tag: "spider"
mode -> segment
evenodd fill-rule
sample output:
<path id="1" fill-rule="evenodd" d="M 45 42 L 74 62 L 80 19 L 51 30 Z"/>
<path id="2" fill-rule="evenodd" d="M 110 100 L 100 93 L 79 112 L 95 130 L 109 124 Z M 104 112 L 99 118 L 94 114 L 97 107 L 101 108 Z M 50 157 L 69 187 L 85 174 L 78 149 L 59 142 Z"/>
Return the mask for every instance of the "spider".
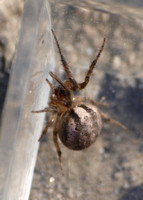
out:
<path id="1" fill-rule="evenodd" d="M 51 77 L 58 82 L 59 85 L 55 88 L 52 83 L 47 79 L 46 80 L 49 85 L 51 89 L 51 94 L 49 103 L 48 107 L 44 108 L 43 110 L 33 111 L 33 113 L 50 112 L 52 113 L 49 121 L 43 131 L 39 139 L 39 142 L 47 132 L 48 128 L 53 125 L 53 139 L 57 152 L 59 160 L 60 167 L 63 174 L 62 156 L 61 158 L 62 153 L 58 141 L 58 136 L 62 143 L 68 148 L 72 150 L 82 150 L 88 147 L 95 142 L 96 139 L 100 134 L 102 127 L 102 119 L 104 119 L 111 123 L 112 123 L 124 129 L 127 133 L 128 129 L 124 125 L 110 117 L 110 116 L 102 112 L 97 106 L 105 106 L 105 103 L 102 101 L 98 102 L 94 102 L 93 100 L 83 97 L 75 97 L 73 92 L 84 89 L 87 85 L 94 68 L 103 50 L 105 43 L 105 37 L 101 47 L 96 57 L 92 62 L 87 73 L 83 82 L 79 83 L 75 80 L 64 57 L 55 33 L 52 29 L 52 33 L 56 43 L 60 56 L 62 64 L 68 78 L 63 82 L 57 75 L 52 72 L 50 72 Z"/>

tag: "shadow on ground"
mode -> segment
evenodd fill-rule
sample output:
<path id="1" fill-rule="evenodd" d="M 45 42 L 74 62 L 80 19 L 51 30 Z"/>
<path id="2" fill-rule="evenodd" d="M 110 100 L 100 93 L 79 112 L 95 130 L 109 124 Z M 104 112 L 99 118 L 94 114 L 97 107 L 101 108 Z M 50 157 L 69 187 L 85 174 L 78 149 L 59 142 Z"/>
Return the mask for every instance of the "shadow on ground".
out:
<path id="1" fill-rule="evenodd" d="M 121 189 L 121 193 L 123 193 L 123 196 L 118 200 L 142 200 L 143 198 L 143 184 L 133 187 L 129 188 L 131 189 L 124 190 L 126 189 Z"/>

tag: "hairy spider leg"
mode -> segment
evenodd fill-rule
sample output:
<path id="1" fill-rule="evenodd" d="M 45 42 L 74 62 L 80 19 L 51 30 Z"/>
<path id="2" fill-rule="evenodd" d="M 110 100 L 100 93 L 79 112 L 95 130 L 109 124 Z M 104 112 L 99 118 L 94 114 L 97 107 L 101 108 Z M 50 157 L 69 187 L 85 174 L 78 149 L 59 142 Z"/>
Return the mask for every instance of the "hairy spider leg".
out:
<path id="1" fill-rule="evenodd" d="M 86 102 L 85 101 L 89 102 L 94 105 L 105 107 L 106 107 L 110 106 L 105 102 L 101 101 L 103 100 L 99 101 L 95 101 L 87 97 L 73 97 L 76 99 L 74 101 Z"/>
<path id="2" fill-rule="evenodd" d="M 53 130 L 53 139 L 57 152 L 59 160 L 60 167 L 63 175 L 64 175 L 63 167 L 62 160 L 62 151 L 61 153 L 60 147 L 58 141 L 58 135 L 57 126 L 58 128 L 57 124 L 60 119 L 59 120 L 60 115 L 59 115 L 56 120 L 54 132 Z"/>
<path id="3" fill-rule="evenodd" d="M 48 128 L 52 126 L 54 122 L 55 114 L 56 113 L 53 113 L 48 123 L 42 132 L 42 133 L 38 141 L 42 141 L 41 140 L 43 137 L 47 132 Z"/>
<path id="4" fill-rule="evenodd" d="M 52 72 L 50 72 L 50 74 L 52 77 L 54 79 L 63 87 L 66 93 L 66 97 L 68 101 L 71 101 L 71 95 L 70 91 L 58 77 Z"/>
<path id="5" fill-rule="evenodd" d="M 35 113 L 48 112 L 51 111 L 49 112 L 58 111 L 56 109 L 47 107 L 41 110 L 33 111 L 30 112 Z"/>
<path id="6" fill-rule="evenodd" d="M 66 87 L 62 81 L 63 80 L 61 80 L 56 76 L 58 75 L 56 75 L 52 72 L 50 72 L 51 77 L 57 81 L 64 89 L 69 91 L 67 87 Z"/>
<path id="7" fill-rule="evenodd" d="M 51 100 L 51 103 L 48 103 L 52 106 L 55 106 L 59 108 L 55 111 L 57 112 L 65 112 L 70 108 L 68 107 L 67 107 L 65 102 L 64 101 L 51 98 L 52 102 Z"/>
<path id="8" fill-rule="evenodd" d="M 102 118 L 110 123 L 111 123 L 117 126 L 123 128 L 121 129 L 126 130 L 124 131 L 128 133 L 129 132 L 128 128 L 119 122 L 110 117 L 108 114 L 104 113 L 100 110 L 99 111 L 100 113 Z"/>
<path id="9" fill-rule="evenodd" d="M 46 78 L 46 81 L 49 85 L 51 89 L 53 94 L 55 93 L 55 90 L 51 82 Z"/>
<path id="10" fill-rule="evenodd" d="M 96 66 L 96 64 L 103 50 L 105 43 L 106 39 L 104 37 L 102 45 L 96 57 L 92 62 L 90 66 L 86 76 L 85 75 L 85 79 L 84 82 L 78 84 L 80 89 L 84 89 L 88 83 L 91 75 L 95 66 Z"/>
<path id="11" fill-rule="evenodd" d="M 62 64 L 66 73 L 68 78 L 73 85 L 73 89 L 76 90 L 78 87 L 78 85 L 76 81 L 73 77 L 70 70 L 68 65 L 64 57 L 62 52 L 58 41 L 55 33 L 53 29 L 52 28 L 52 33 L 56 42 L 57 47 L 60 55 Z"/>
<path id="12" fill-rule="evenodd" d="M 93 101 L 92 99 L 88 98 L 86 98 L 91 104 L 104 107 L 108 107 L 110 105 L 108 103 L 100 101 Z"/>

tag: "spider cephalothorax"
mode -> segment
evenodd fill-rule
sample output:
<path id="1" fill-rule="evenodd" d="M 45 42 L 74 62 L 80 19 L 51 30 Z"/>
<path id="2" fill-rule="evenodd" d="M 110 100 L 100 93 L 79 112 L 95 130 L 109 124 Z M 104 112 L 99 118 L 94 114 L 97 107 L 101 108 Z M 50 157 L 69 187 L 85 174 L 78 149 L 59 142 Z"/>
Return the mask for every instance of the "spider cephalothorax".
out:
<path id="1" fill-rule="evenodd" d="M 99 57 L 104 47 L 105 41 L 105 37 L 101 47 L 96 57 L 92 62 L 90 66 L 84 81 L 82 83 L 78 83 L 73 77 L 70 70 L 68 65 L 62 53 L 57 39 L 55 34 L 52 29 L 52 33 L 55 39 L 59 52 L 61 59 L 61 61 L 67 76 L 67 78 L 64 82 L 53 73 L 49 72 L 53 79 L 57 81 L 59 85 L 55 89 L 53 85 L 47 78 L 46 80 L 50 87 L 52 92 L 49 103 L 48 107 L 42 110 L 36 111 L 31 111 L 35 113 L 46 112 L 52 112 L 51 118 L 46 126 L 43 131 L 39 139 L 40 140 L 46 133 L 49 127 L 53 125 L 53 138 L 57 151 L 59 158 L 60 166 L 63 173 L 61 156 L 61 152 L 58 141 L 58 136 L 64 145 L 70 149 L 75 150 L 80 150 L 84 149 L 88 147 L 93 143 L 94 143 L 98 135 L 100 134 L 102 126 L 102 118 L 122 128 L 127 132 L 127 128 L 119 122 L 113 119 L 108 115 L 104 113 L 98 108 L 97 109 L 96 105 L 105 106 L 105 103 L 101 102 L 95 102 L 87 98 L 81 97 L 75 97 L 73 94 L 74 91 L 84 89 L 88 83 L 91 75 Z"/>

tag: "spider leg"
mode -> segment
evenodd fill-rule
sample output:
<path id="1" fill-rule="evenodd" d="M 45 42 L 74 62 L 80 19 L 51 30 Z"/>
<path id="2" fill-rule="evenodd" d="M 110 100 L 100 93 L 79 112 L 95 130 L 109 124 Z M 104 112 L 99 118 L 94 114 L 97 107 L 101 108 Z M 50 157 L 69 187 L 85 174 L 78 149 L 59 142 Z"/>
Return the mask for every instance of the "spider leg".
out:
<path id="1" fill-rule="evenodd" d="M 53 94 L 55 93 L 55 90 L 51 82 L 46 78 L 46 80 L 49 85 L 51 89 Z"/>
<path id="2" fill-rule="evenodd" d="M 52 72 L 50 72 L 51 77 L 57 81 L 65 90 L 69 90 L 68 89 L 64 84 L 62 81 L 63 80 L 61 80 L 56 76 L 58 75 L 56 75 Z"/>
<path id="3" fill-rule="evenodd" d="M 71 103 L 71 95 L 70 91 L 62 81 L 52 72 L 50 72 L 50 74 L 52 77 L 54 79 L 63 87 L 66 93 L 66 95 L 65 96 L 67 97 L 67 101 L 68 99 Z"/>
<path id="4" fill-rule="evenodd" d="M 91 104 L 104 107 L 108 107 L 110 105 L 105 102 L 99 101 L 94 101 L 90 99 L 87 100 L 91 103 Z"/>
<path id="5" fill-rule="evenodd" d="M 99 110 L 102 118 L 110 123 L 111 123 L 117 126 L 123 128 L 121 129 L 126 130 L 124 131 L 128 133 L 129 132 L 128 128 L 119 122 L 110 117 L 108 114 L 104 113 L 103 112 Z"/>
<path id="6" fill-rule="evenodd" d="M 103 50 L 105 43 L 106 39 L 104 38 L 102 45 L 96 57 L 92 62 L 90 66 L 86 76 L 85 75 L 85 79 L 84 82 L 78 84 L 80 89 L 81 89 L 85 88 L 89 81 L 90 77 L 97 62 Z"/>
<path id="7" fill-rule="evenodd" d="M 78 88 L 78 85 L 76 81 L 73 77 L 70 70 L 68 65 L 64 57 L 62 52 L 58 41 L 55 33 L 53 29 L 52 32 L 52 33 L 56 42 L 57 47 L 60 55 L 62 64 L 66 73 L 68 78 L 73 85 L 74 90 Z"/>
<path id="8" fill-rule="evenodd" d="M 47 107 L 41 110 L 33 111 L 30 112 L 35 113 L 47 112 L 52 111 L 50 112 L 57 111 L 56 109 Z"/>
<path id="9" fill-rule="evenodd" d="M 41 141 L 41 140 L 45 134 L 46 134 L 49 127 L 53 125 L 54 121 L 55 114 L 53 114 L 50 119 L 50 120 L 42 132 L 42 133 L 39 139 L 37 140 L 40 141 Z"/>
<path id="10" fill-rule="evenodd" d="M 83 102 L 86 101 L 90 102 L 91 104 L 99 106 L 108 107 L 109 105 L 105 102 L 101 101 L 103 100 L 99 101 L 95 101 L 87 97 L 74 97 L 76 102 L 77 101 L 78 101 L 82 102 L 83 100 Z"/>
<path id="11" fill-rule="evenodd" d="M 62 156 L 61 158 L 62 153 L 60 149 L 60 147 L 58 141 L 58 136 L 57 138 L 58 133 L 56 129 L 55 129 L 53 133 L 53 139 L 57 152 L 59 160 L 60 167 L 63 175 L 64 175 L 63 167 L 62 160 Z"/>

